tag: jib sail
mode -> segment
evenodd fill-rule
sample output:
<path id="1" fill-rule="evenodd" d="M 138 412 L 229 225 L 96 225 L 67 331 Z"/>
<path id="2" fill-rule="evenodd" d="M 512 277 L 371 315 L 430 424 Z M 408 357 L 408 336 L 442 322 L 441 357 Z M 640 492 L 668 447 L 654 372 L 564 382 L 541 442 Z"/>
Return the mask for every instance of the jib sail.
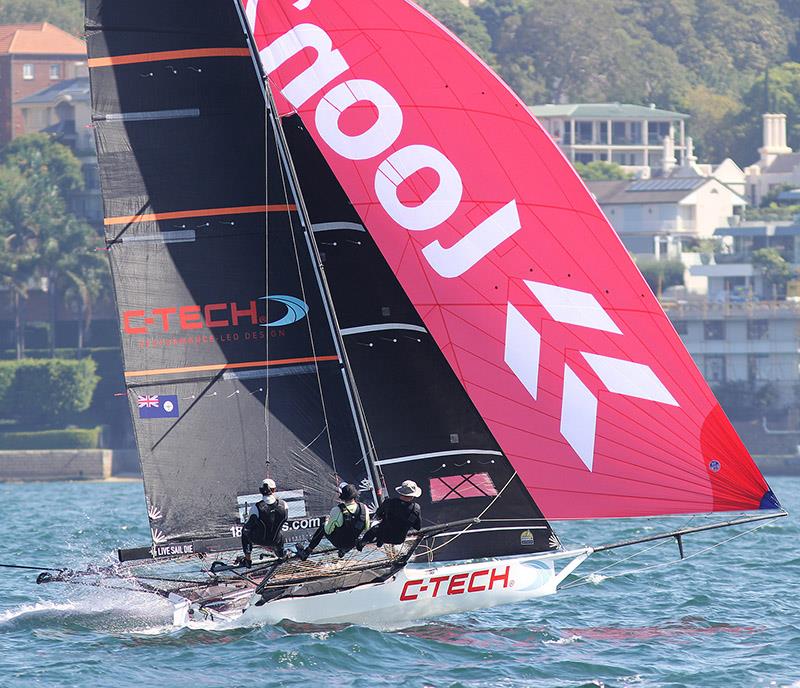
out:
<path id="1" fill-rule="evenodd" d="M 247 0 L 246 9 L 281 114 L 297 113 L 340 183 L 353 208 L 412 303 L 422 325 L 436 343 L 499 446 L 548 518 L 583 518 L 776 508 L 777 501 L 607 220 L 563 155 L 514 94 L 452 34 L 408 0 L 363 0 L 356 11 L 344 0 L 281 2 Z"/>
<path id="2" fill-rule="evenodd" d="M 448 530 L 433 538 L 431 546 L 435 560 L 465 559 L 552 550 L 557 544 L 550 527 L 484 423 L 403 290 L 297 115 L 282 120 L 315 239 L 323 260 L 344 343 L 363 407 L 378 465 L 391 495 L 404 480 L 412 479 L 422 488 L 421 503 L 424 526 L 447 523 L 480 516 L 482 521 L 457 536 Z"/>
<path id="3" fill-rule="evenodd" d="M 153 540 L 157 543 L 235 535 L 241 502 L 252 498 L 264 477 L 273 477 L 290 505 L 291 536 L 301 537 L 333 506 L 340 479 L 364 485 L 368 475 L 325 304 L 290 188 L 280 165 L 260 83 L 234 2 L 89 0 L 86 7 L 93 115 L 104 203 L 106 239 L 119 315 L 128 397 L 143 469 Z"/>

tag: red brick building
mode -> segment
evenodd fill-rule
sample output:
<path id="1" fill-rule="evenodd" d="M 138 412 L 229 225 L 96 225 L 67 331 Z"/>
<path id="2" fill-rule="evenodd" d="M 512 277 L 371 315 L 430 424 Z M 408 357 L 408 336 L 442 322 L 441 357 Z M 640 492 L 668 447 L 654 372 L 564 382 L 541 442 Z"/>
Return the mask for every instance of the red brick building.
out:
<path id="1" fill-rule="evenodd" d="M 78 66 L 86 60 L 86 47 L 83 41 L 46 22 L 34 24 L 0 25 L 0 146 L 4 145 L 17 136 L 25 133 L 22 114 L 15 102 L 41 91 L 62 80 L 75 78 Z"/>

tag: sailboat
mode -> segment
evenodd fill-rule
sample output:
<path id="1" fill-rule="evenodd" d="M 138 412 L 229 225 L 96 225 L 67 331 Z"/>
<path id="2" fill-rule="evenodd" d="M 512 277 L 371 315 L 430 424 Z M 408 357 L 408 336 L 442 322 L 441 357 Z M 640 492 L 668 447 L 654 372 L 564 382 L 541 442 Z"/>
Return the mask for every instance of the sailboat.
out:
<path id="1" fill-rule="evenodd" d="M 170 598 L 177 624 L 206 619 L 228 623 L 313 622 L 398 626 L 418 619 L 551 595 L 591 554 L 631 543 L 563 548 L 550 521 L 756 511 L 765 513 L 639 539 L 681 538 L 691 532 L 784 515 L 780 505 L 601 210 L 558 148 L 510 89 L 455 36 L 409 0 L 173 0 L 86 0 L 93 117 L 104 202 L 105 226 L 121 332 L 127 393 L 143 472 L 152 545 L 120 551 L 118 566 L 43 574 L 40 582 L 120 583 Z M 419 483 L 424 527 L 399 547 L 281 560 L 264 551 L 251 570 L 234 563 L 243 520 L 263 478 L 273 478 L 289 508 L 286 542 L 304 544 L 335 503 L 339 482 L 353 483 L 372 509 L 406 478 Z"/>

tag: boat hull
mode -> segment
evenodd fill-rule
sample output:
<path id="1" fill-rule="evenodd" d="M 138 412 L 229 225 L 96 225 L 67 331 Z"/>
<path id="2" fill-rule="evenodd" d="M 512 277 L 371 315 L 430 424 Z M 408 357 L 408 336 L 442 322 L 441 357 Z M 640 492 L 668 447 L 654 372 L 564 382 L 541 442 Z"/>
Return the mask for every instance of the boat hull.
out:
<path id="1" fill-rule="evenodd" d="M 286 620 L 312 624 L 356 624 L 379 629 L 402 628 L 422 619 L 519 602 L 555 593 L 560 582 L 588 556 L 588 550 L 497 558 L 443 565 L 410 564 L 384 582 L 364 585 L 350 590 L 302 597 L 287 597 L 259 605 L 260 596 L 252 595 L 243 611 L 235 617 L 226 615 L 228 622 L 234 625 L 270 625 Z M 176 604 L 176 623 L 180 624 L 187 611 L 185 604 L 179 613 Z"/>

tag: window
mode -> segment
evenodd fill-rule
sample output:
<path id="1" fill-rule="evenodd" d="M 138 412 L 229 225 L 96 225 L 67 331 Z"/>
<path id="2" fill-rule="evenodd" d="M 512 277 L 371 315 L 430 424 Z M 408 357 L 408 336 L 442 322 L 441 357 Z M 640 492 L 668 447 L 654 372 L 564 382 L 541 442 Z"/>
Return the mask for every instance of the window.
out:
<path id="1" fill-rule="evenodd" d="M 49 70 L 49 76 L 51 80 L 57 80 L 61 79 L 61 64 L 51 64 Z"/>
<path id="2" fill-rule="evenodd" d="M 687 321 L 681 320 L 672 321 L 676 331 L 679 335 L 684 336 L 688 334 L 688 325 Z"/>
<path id="3" fill-rule="evenodd" d="M 769 372 L 770 374 L 769 357 L 765 354 L 751 354 L 747 356 L 748 376 L 748 381 L 753 382 L 770 380 Z"/>
<path id="4" fill-rule="evenodd" d="M 590 121 L 576 121 L 575 125 L 576 137 L 575 144 L 589 144 L 593 143 L 593 123 Z"/>
<path id="5" fill-rule="evenodd" d="M 35 76 L 34 64 L 30 63 L 23 63 L 23 80 L 33 80 Z"/>
<path id="6" fill-rule="evenodd" d="M 704 322 L 704 339 L 709 340 L 721 340 L 725 339 L 725 325 L 724 321 L 718 320 L 710 320 Z"/>
<path id="7" fill-rule="evenodd" d="M 723 382 L 726 380 L 725 357 L 721 355 L 707 355 L 705 358 L 705 377 L 708 382 Z"/>
<path id="8" fill-rule="evenodd" d="M 748 340 L 762 340 L 768 338 L 769 326 L 768 320 L 759 319 L 761 320 L 747 320 L 747 336 Z"/>

